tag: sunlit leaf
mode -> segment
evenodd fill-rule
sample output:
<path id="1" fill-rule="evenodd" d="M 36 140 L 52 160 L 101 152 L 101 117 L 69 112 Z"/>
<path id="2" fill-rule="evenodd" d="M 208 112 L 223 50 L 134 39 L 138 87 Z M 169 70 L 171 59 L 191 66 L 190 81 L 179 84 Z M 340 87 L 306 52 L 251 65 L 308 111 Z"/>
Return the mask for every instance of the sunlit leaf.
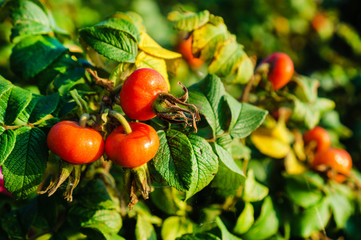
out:
<path id="1" fill-rule="evenodd" d="M 290 174 L 300 174 L 306 171 L 307 170 L 306 166 L 299 161 L 293 151 L 290 151 L 287 155 L 285 159 L 285 168 L 287 173 Z"/>
<path id="2" fill-rule="evenodd" d="M 208 10 L 204 10 L 204 11 L 196 13 L 190 12 L 184 12 L 174 11 L 168 14 L 168 20 L 174 22 L 174 28 L 178 30 L 191 31 L 200 27 L 207 23 L 209 19 L 210 14 Z"/>
<path id="3" fill-rule="evenodd" d="M 156 42 L 147 34 L 147 33 L 143 32 L 141 34 L 141 40 L 139 44 L 139 48 L 148 54 L 159 58 L 166 59 L 170 59 L 181 58 L 181 54 L 176 52 L 173 52 L 163 48 Z"/>
<path id="4" fill-rule="evenodd" d="M 272 128 L 265 128 L 263 127 L 259 128 L 251 134 L 251 139 L 252 143 L 256 146 L 259 151 L 268 156 L 275 158 L 282 158 L 286 156 L 289 152 L 291 148 L 290 149 L 290 144 L 291 140 L 289 136 L 289 132 L 283 123 L 279 123 Z"/>
<path id="5" fill-rule="evenodd" d="M 245 206 L 238 218 L 236 224 L 233 229 L 233 230 L 236 234 L 240 234 L 240 235 L 245 233 L 250 229 L 254 222 L 254 209 L 252 204 L 248 202 L 245 202 Z"/>

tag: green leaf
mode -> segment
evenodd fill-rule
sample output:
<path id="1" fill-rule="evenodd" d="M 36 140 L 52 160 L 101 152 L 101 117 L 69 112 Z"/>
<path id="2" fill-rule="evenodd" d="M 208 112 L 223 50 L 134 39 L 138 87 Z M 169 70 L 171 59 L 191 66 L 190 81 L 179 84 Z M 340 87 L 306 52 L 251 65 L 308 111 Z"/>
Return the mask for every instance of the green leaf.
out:
<path id="1" fill-rule="evenodd" d="M 189 12 L 184 12 L 174 11 L 168 14 L 168 20 L 174 22 L 174 28 L 178 30 L 185 31 L 189 31 L 189 32 L 198 28 L 206 24 L 209 20 L 209 18 L 210 14 L 208 10 L 205 10 L 197 13 Z"/>
<path id="2" fill-rule="evenodd" d="M 25 38 L 14 46 L 12 53 L 10 57 L 10 66 L 13 72 L 17 74 L 20 78 L 24 80 L 28 80 L 32 78 L 46 68 L 59 57 L 67 50 L 63 45 L 54 38 L 49 37 L 37 36 Z"/>
<path id="3" fill-rule="evenodd" d="M 136 228 L 135 230 L 136 240 L 157 240 L 156 232 L 155 231 L 153 225 L 140 215 L 138 215 L 137 219 Z"/>
<path id="4" fill-rule="evenodd" d="M 1 226 L 7 234 L 8 235 L 8 239 L 24 239 L 26 234 L 22 228 L 21 223 L 16 211 L 13 211 L 9 213 L 2 216 L 1 219 Z"/>
<path id="5" fill-rule="evenodd" d="M 242 236 L 245 240 L 261 240 L 270 238 L 273 235 L 277 233 L 279 225 L 279 221 L 274 208 L 271 197 L 268 196 L 264 201 L 261 208 L 261 212 L 259 217 L 258 218 L 246 234 Z"/>
<path id="6" fill-rule="evenodd" d="M 163 240 L 173 240 L 183 235 L 183 234 L 192 233 L 193 229 L 193 223 L 189 220 L 187 218 L 176 216 L 171 216 L 164 220 L 161 231 L 161 236 Z"/>
<path id="7" fill-rule="evenodd" d="M 129 217 L 137 217 L 141 215 L 143 219 L 144 219 L 149 222 L 149 223 L 158 225 L 159 227 L 162 223 L 162 219 L 153 214 L 147 205 L 143 202 L 138 202 L 133 208 L 132 212 L 129 212 Z M 152 210 L 153 212 L 153 209 Z"/>
<path id="8" fill-rule="evenodd" d="M 194 85 L 189 88 L 189 102 L 196 105 L 201 114 L 204 116 L 213 131 L 213 136 L 221 135 L 224 131 L 222 129 L 226 124 L 227 110 L 224 106 L 224 101 L 220 101 L 225 94 L 225 90 L 222 82 L 217 76 L 213 75 L 207 75 L 202 81 Z"/>
<path id="9" fill-rule="evenodd" d="M 320 84 L 319 80 L 309 78 L 304 76 L 298 76 L 295 80 L 297 84 L 297 86 L 295 90 L 295 94 L 301 101 L 306 102 L 314 102 L 317 100 L 318 94 L 318 88 Z"/>
<path id="10" fill-rule="evenodd" d="M 230 153 L 222 147 L 217 144 L 213 144 L 213 148 L 215 152 L 219 158 L 219 167 L 218 172 L 215 177 L 212 183 L 212 187 L 216 188 L 219 195 L 225 196 L 234 195 L 242 184 L 245 182 L 245 177 L 243 172 L 236 162 L 232 157 Z"/>
<path id="11" fill-rule="evenodd" d="M 114 29 L 114 22 L 103 22 L 97 25 L 90 27 L 84 28 L 80 31 L 80 35 L 83 40 L 96 51 L 102 55 L 110 59 L 121 62 L 127 62 L 134 63 L 138 52 L 136 36 L 133 35 L 136 28 L 133 24 L 125 20 L 119 19 L 119 21 L 127 22 L 127 25 L 116 27 L 119 29 Z M 129 26 L 134 26 L 133 31 L 129 31 Z"/>
<path id="12" fill-rule="evenodd" d="M 229 152 L 219 145 L 217 144 L 213 144 L 214 149 L 216 153 L 220 160 L 227 168 L 240 175 L 244 177 L 244 179 L 245 179 L 243 171 L 241 169 L 234 160 Z"/>
<path id="13" fill-rule="evenodd" d="M 112 233 L 118 233 L 121 228 L 122 224 L 122 220 L 120 214 L 116 210 L 102 209 L 98 210 L 94 209 L 90 209 L 79 205 L 74 205 L 69 211 L 67 219 L 71 225 L 77 228 L 90 228 L 99 232 L 105 235 Z"/>
<path id="14" fill-rule="evenodd" d="M 31 92 L 29 91 L 16 86 L 14 86 L 11 91 L 11 93 L 7 103 L 8 104 L 6 110 L 5 120 L 5 124 L 10 125 L 19 117 L 21 117 L 22 114 L 29 104 L 30 104 L 32 96 Z"/>
<path id="15" fill-rule="evenodd" d="M 320 202 L 306 209 L 292 219 L 292 233 L 296 236 L 306 238 L 312 235 L 313 232 L 325 229 L 326 225 L 330 218 L 331 214 L 329 207 L 330 204 L 328 198 L 323 198 Z"/>
<path id="16" fill-rule="evenodd" d="M 16 0 L 11 3 L 11 8 L 10 13 L 14 27 L 12 28 L 12 32 L 10 38 L 13 41 L 17 37 L 21 36 L 21 37 L 33 35 L 47 34 L 52 32 L 52 27 L 49 20 L 49 17 L 41 3 L 37 1 L 25 0 Z"/>
<path id="17" fill-rule="evenodd" d="M 37 83 L 41 92 L 56 92 L 59 90 L 60 95 L 66 95 L 64 88 L 71 89 L 71 87 L 75 86 L 80 79 L 84 76 L 85 72 L 84 67 L 91 65 L 86 61 L 81 59 L 75 60 L 68 54 L 64 54 L 35 77 L 37 79 Z M 69 91 L 67 89 L 67 94 Z"/>
<path id="18" fill-rule="evenodd" d="M 0 78 L 0 122 L 2 125 L 5 121 L 6 110 L 13 86 L 10 81 L 5 80 L 1 75 Z"/>
<path id="19" fill-rule="evenodd" d="M 75 198 L 75 203 L 89 209 L 95 210 L 102 209 L 112 210 L 116 210 L 120 207 L 119 206 L 113 199 L 106 188 L 106 186 L 103 181 L 99 179 L 96 179 L 89 181 L 84 187 L 79 189 Z"/>
<path id="20" fill-rule="evenodd" d="M 233 232 L 240 235 L 245 233 L 250 229 L 254 222 L 254 209 L 252 204 L 248 202 L 245 202 L 245 206 L 242 212 L 238 218 L 236 224 L 233 229 Z"/>
<path id="21" fill-rule="evenodd" d="M 12 193 L 17 198 L 23 199 L 27 197 L 36 190 L 42 179 L 46 166 L 48 155 L 48 151 L 46 143 L 46 136 L 44 132 L 38 128 L 22 127 L 15 131 L 16 137 L 16 143 L 13 150 L 3 164 L 3 170 L 5 185 L 8 191 Z"/>
<path id="22" fill-rule="evenodd" d="M 210 233 L 199 233 L 195 234 L 186 234 L 180 237 L 176 238 L 176 240 L 221 240 L 220 238 Z"/>
<path id="23" fill-rule="evenodd" d="M 341 229 L 344 228 L 348 220 L 353 213 L 354 213 L 355 209 L 351 201 L 345 196 L 339 193 L 335 192 L 331 192 L 329 196 L 330 202 L 330 206 L 332 210 L 334 219 L 336 223 L 337 228 Z"/>
<path id="24" fill-rule="evenodd" d="M 137 41 L 139 44 L 140 40 L 140 33 L 138 29 L 132 22 L 125 19 L 113 18 L 109 18 L 111 19 L 108 19 L 95 25 L 95 26 L 99 28 L 102 27 L 117 30 L 123 32 L 125 32 L 133 37 L 133 39 Z"/>
<path id="25" fill-rule="evenodd" d="M 231 119 L 228 130 L 233 138 L 244 138 L 249 135 L 262 124 L 266 117 L 268 113 L 267 111 L 246 103 L 240 103 L 235 99 L 228 94 L 225 96 L 225 100 L 228 104 L 231 114 Z"/>
<path id="26" fill-rule="evenodd" d="M 156 187 L 155 185 L 154 191 L 151 192 L 150 197 L 152 202 L 157 208 L 170 215 L 176 215 L 176 213 L 180 210 L 179 206 L 182 202 L 181 199 L 184 199 L 184 194 L 180 194 L 175 188 L 164 186 Z"/>
<path id="27" fill-rule="evenodd" d="M 60 100 L 58 92 L 53 94 L 45 96 L 34 95 L 33 100 L 35 96 L 36 100 L 37 98 L 37 102 L 35 106 L 30 115 L 29 120 L 30 123 L 34 123 L 37 122 L 55 111 L 57 107 Z"/>
<path id="28" fill-rule="evenodd" d="M 216 220 L 217 225 L 220 229 L 222 234 L 222 239 L 233 240 L 241 240 L 241 238 L 239 238 L 230 233 L 227 228 L 224 224 L 220 218 L 221 217 L 217 217 Z"/>
<path id="29" fill-rule="evenodd" d="M 167 134 L 163 131 L 159 131 L 158 134 L 160 142 L 160 145 L 157 153 L 153 159 L 153 163 L 157 171 L 166 181 L 170 185 L 181 191 L 187 191 L 191 189 L 193 172 L 193 165 L 194 155 L 192 146 L 189 140 L 186 135 L 178 131 L 174 130 L 169 130 Z"/>
<path id="30" fill-rule="evenodd" d="M 261 184 L 256 181 L 252 170 L 249 170 L 248 175 L 245 182 L 243 193 L 242 198 L 243 196 L 244 201 L 249 202 L 254 202 L 259 201 L 263 199 L 268 195 L 269 191 L 267 187 Z"/>
<path id="31" fill-rule="evenodd" d="M 291 119 L 297 122 L 303 122 L 307 128 L 311 129 L 315 127 L 319 122 L 323 112 L 325 112 L 331 110 L 335 107 L 335 103 L 331 100 L 326 98 L 318 98 L 313 102 L 303 102 L 294 96 L 293 99 L 294 104 Z"/>
<path id="32" fill-rule="evenodd" d="M 0 134 L 0 153 L 1 151 L 0 160 L 0 166 L 3 165 L 4 162 L 8 157 L 12 151 L 15 145 L 16 140 L 16 136 L 13 130 L 6 130 Z M 0 128 L 2 128 L 1 126 Z"/>
<path id="33" fill-rule="evenodd" d="M 288 197 L 296 204 L 302 207 L 308 208 L 318 202 L 322 199 L 323 195 L 320 189 L 324 183 L 323 179 L 317 174 L 309 172 L 304 172 L 306 173 L 295 175 L 284 175 L 285 179 L 286 192 Z"/>
<path id="34" fill-rule="evenodd" d="M 180 132 L 175 130 L 169 130 L 166 134 L 162 131 L 158 133 L 160 140 L 160 147 L 153 161 L 155 168 L 168 183 L 170 185 L 181 191 L 186 192 L 186 200 L 209 184 L 217 171 L 218 165 L 217 157 L 213 152 L 211 147 L 206 140 L 198 136 L 193 135 L 187 136 Z"/>
<path id="35" fill-rule="evenodd" d="M 205 139 L 195 135 L 189 135 L 188 137 L 193 149 L 195 161 L 194 162 L 195 164 L 192 179 L 192 183 L 189 191 L 186 192 L 186 199 L 188 199 L 196 193 L 200 191 L 210 183 L 216 174 L 218 170 L 218 158 L 214 153 L 211 146 Z"/>

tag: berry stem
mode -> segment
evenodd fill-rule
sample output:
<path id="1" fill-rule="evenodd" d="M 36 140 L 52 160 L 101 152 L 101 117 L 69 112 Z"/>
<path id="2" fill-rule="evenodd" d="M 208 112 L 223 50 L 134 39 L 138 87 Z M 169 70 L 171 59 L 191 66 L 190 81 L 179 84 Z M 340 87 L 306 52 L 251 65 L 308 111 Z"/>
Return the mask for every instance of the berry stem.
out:
<path id="1" fill-rule="evenodd" d="M 83 114 L 82 114 L 79 120 L 79 125 L 84 128 L 85 127 L 86 127 L 87 120 L 90 118 L 90 115 L 86 113 L 85 113 Z"/>
<path id="2" fill-rule="evenodd" d="M 86 101 L 80 96 L 76 89 L 74 89 L 69 92 L 72 97 L 76 103 L 79 108 L 81 113 L 85 113 L 88 112 L 88 105 Z"/>
<path id="3" fill-rule="evenodd" d="M 126 134 L 130 134 L 132 131 L 132 130 L 128 122 L 124 117 L 124 116 L 117 112 L 113 110 L 110 110 L 109 113 L 109 115 L 117 119 L 124 128 Z"/>

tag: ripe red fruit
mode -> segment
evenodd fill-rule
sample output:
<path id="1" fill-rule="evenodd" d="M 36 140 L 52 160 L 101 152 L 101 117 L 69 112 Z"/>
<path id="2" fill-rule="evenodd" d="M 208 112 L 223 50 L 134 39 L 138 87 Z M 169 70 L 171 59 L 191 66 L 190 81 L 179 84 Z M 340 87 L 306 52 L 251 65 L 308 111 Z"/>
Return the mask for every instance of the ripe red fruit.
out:
<path id="1" fill-rule="evenodd" d="M 163 92 L 168 92 L 168 87 L 166 82 L 160 73 L 153 69 L 143 68 L 135 71 L 129 76 L 122 87 L 120 94 L 120 103 L 123 110 L 126 115 L 133 119 L 143 121 L 148 120 L 156 116 L 156 114 L 153 109 L 153 103 L 159 94 Z"/>
<path id="2" fill-rule="evenodd" d="M 310 142 L 315 141 L 317 145 L 317 150 L 315 151 L 325 151 L 330 148 L 331 144 L 331 138 L 327 131 L 323 128 L 319 126 L 317 126 L 311 130 L 307 131 L 304 136 L 304 138 L 305 144 L 309 144 Z"/>
<path id="3" fill-rule="evenodd" d="M 159 147 L 159 139 L 157 134 L 155 130 L 150 126 L 146 124 L 142 123 L 134 122 L 129 123 L 129 124 L 133 132 L 126 134 L 123 126 L 120 126 L 113 130 L 111 134 L 107 138 L 105 142 L 105 151 L 109 158 L 115 163 L 123 167 L 130 168 L 135 168 L 140 166 L 146 163 L 152 159 L 155 155 Z"/>
<path id="4" fill-rule="evenodd" d="M 181 41 L 178 47 L 178 51 L 182 54 L 183 58 L 187 61 L 189 65 L 195 68 L 197 68 L 201 67 L 204 63 L 204 62 L 202 59 L 194 57 L 193 53 L 192 52 L 192 35 L 188 37 L 188 38 Z"/>
<path id="5" fill-rule="evenodd" d="M 50 131 L 47 137 L 47 143 L 50 150 L 64 160 L 70 163 L 75 164 L 82 164 L 89 163 L 95 161 L 101 157 L 104 151 L 104 142 L 102 137 L 100 133 L 93 129 L 88 127 L 81 127 L 77 122 L 73 121 L 61 121 L 53 126 Z"/>
<path id="6" fill-rule="evenodd" d="M 288 83 L 293 75 L 294 71 L 294 67 L 293 63 L 291 59 L 287 54 L 279 52 L 276 52 L 265 58 L 262 62 L 263 63 L 269 63 L 270 65 L 268 76 L 268 77 L 272 84 L 272 86 L 274 90 L 278 90 L 280 89 Z"/>
<path id="7" fill-rule="evenodd" d="M 345 175 L 348 175 L 352 167 L 352 161 L 351 157 L 348 152 L 342 149 L 330 148 L 329 150 L 317 152 L 312 163 L 311 162 L 311 167 L 314 169 L 319 170 L 325 167 L 330 167 L 332 171 L 328 171 L 327 174 L 329 178 L 333 178 L 338 182 L 342 183 L 341 182 L 345 181 Z"/>

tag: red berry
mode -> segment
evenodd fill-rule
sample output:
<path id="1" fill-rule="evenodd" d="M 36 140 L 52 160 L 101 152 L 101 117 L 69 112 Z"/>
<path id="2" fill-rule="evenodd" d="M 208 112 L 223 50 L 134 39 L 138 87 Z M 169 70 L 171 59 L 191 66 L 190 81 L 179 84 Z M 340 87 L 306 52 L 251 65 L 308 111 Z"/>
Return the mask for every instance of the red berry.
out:
<path id="1" fill-rule="evenodd" d="M 304 136 L 305 145 L 306 144 L 308 144 L 313 141 L 316 142 L 317 146 L 317 151 L 326 151 L 331 145 L 331 138 L 327 131 L 323 128 L 318 126 L 311 130 L 307 131 Z"/>
<path id="2" fill-rule="evenodd" d="M 95 161 L 101 157 L 104 151 L 104 142 L 102 137 L 100 133 L 93 129 L 88 127 L 81 127 L 77 122 L 73 121 L 61 121 L 53 126 L 50 131 L 47 137 L 47 143 L 50 150 L 64 160 L 70 163 L 75 164 L 82 164 L 89 163 Z"/>
<path id="3" fill-rule="evenodd" d="M 272 86 L 274 90 L 278 90 L 280 89 L 288 83 L 293 75 L 294 71 L 294 67 L 293 63 L 291 59 L 287 54 L 279 52 L 277 52 L 272 54 L 263 60 L 262 63 L 269 63 L 270 65 L 268 76 L 268 77 L 272 84 Z"/>
<path id="4" fill-rule="evenodd" d="M 129 124 L 133 132 L 126 134 L 122 125 L 113 130 L 111 134 L 107 138 L 105 144 L 105 149 L 106 153 L 111 160 L 115 163 L 123 167 L 130 168 L 135 168 L 140 166 L 146 163 L 152 159 L 155 155 L 159 147 L 159 139 L 157 134 L 155 130 L 150 126 L 143 123 L 131 122 Z"/>
<path id="5" fill-rule="evenodd" d="M 120 103 L 123 110 L 125 114 L 131 118 L 136 120 L 145 121 L 157 116 L 153 109 L 153 103 L 159 94 L 163 92 L 168 92 L 168 87 L 166 82 L 160 73 L 153 69 L 143 68 L 135 71 L 129 76 L 122 87 L 120 94 Z"/>

